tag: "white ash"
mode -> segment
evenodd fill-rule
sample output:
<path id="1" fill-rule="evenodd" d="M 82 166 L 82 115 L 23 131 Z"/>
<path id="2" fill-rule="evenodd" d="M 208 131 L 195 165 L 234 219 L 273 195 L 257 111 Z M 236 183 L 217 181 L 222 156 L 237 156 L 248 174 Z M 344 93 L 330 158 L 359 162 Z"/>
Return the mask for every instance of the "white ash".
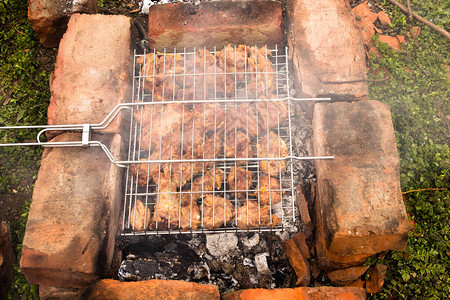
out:
<path id="1" fill-rule="evenodd" d="M 238 239 L 235 233 L 222 233 L 218 234 L 206 234 L 206 247 L 210 254 L 216 257 L 224 257 L 228 255 L 237 248 Z"/>
<path id="2" fill-rule="evenodd" d="M 266 275 L 271 275 L 272 273 L 268 266 L 267 258 L 269 255 L 268 251 L 264 253 L 262 253 L 255 255 L 255 260 L 254 258 L 255 265 L 259 274 Z"/>
<path id="3" fill-rule="evenodd" d="M 259 243 L 260 239 L 260 237 L 258 233 L 255 233 L 252 237 L 248 238 L 247 236 L 242 237 L 241 240 L 242 244 L 249 249 L 253 248 L 255 246 Z"/>

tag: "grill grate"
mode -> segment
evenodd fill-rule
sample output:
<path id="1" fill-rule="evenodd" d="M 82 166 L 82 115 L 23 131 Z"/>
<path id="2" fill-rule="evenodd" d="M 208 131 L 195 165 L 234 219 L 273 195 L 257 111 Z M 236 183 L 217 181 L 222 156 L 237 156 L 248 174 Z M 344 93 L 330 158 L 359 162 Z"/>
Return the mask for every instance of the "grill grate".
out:
<path id="1" fill-rule="evenodd" d="M 296 218 L 296 209 L 294 204 L 291 129 L 291 104 L 289 100 L 289 85 L 287 49 L 273 49 L 244 46 L 228 46 L 222 49 L 210 51 L 203 49 L 190 51 L 156 52 L 136 54 L 134 60 L 133 101 L 128 154 L 128 161 L 132 163 L 127 170 L 124 212 L 122 234 L 126 235 L 225 232 L 232 231 L 276 231 L 288 226 L 293 226 Z"/>

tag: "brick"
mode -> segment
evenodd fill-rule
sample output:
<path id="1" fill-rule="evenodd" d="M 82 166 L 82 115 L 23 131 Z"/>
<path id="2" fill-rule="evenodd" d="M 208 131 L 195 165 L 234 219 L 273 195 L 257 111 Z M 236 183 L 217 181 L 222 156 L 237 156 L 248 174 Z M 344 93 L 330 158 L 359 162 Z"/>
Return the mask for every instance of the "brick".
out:
<path id="1" fill-rule="evenodd" d="M 112 259 L 119 216 L 119 209 L 122 198 L 121 188 L 123 169 L 112 164 L 100 147 L 70 147 L 68 148 L 46 148 L 42 156 L 41 165 L 35 185 L 24 239 L 20 266 L 28 281 L 33 284 L 77 288 L 83 287 L 91 283 L 108 270 Z M 93 134 L 91 139 L 100 141 L 108 147 L 114 157 L 121 159 L 124 149 L 121 135 L 105 135 Z M 81 136 L 77 133 L 64 133 L 51 140 L 56 142 L 80 140 Z"/>
<path id="2" fill-rule="evenodd" d="M 306 241 L 306 237 L 304 233 L 300 232 L 298 232 L 291 238 L 295 245 L 299 250 L 303 257 L 307 259 L 311 258 L 311 255 Z"/>
<path id="3" fill-rule="evenodd" d="M 67 28 L 67 24 L 71 15 L 75 13 L 79 13 L 96 14 L 98 10 L 97 0 L 69 0 L 30 0 L 28 8 L 28 17 L 31 25 L 43 45 L 48 48 L 57 47 L 61 39 Z"/>
<path id="4" fill-rule="evenodd" d="M 378 293 L 381 289 L 384 283 L 385 278 L 387 269 L 387 266 L 382 264 L 376 264 L 372 270 L 371 272 L 369 281 L 366 282 L 366 286 L 367 292 L 372 293 Z"/>
<path id="5" fill-rule="evenodd" d="M 308 287 L 297 287 L 299 288 L 274 289 L 270 290 L 262 289 L 254 289 L 242 290 L 226 295 L 222 295 L 222 300 L 251 300 L 255 299 L 262 300 L 276 300 L 280 299 L 305 300 L 326 300 L 330 299 L 345 300 L 359 300 L 366 299 L 366 293 L 363 288 L 355 287 L 316 287 L 312 288 Z"/>
<path id="6" fill-rule="evenodd" d="M 39 296 L 40 300 L 44 300 L 69 299 L 75 300 L 82 299 L 82 289 L 72 288 L 63 287 L 49 286 L 40 285 L 39 288 Z"/>
<path id="7" fill-rule="evenodd" d="M 400 51 L 402 50 L 401 45 L 397 37 L 385 35 L 379 35 L 379 41 L 387 44 L 392 48 L 396 50 L 396 51 Z"/>
<path id="8" fill-rule="evenodd" d="M 203 47 L 211 50 L 215 47 L 222 48 L 229 44 L 242 44 L 262 46 L 266 44 L 270 47 L 283 42 L 282 13 L 281 2 L 265 0 L 251 1 L 246 0 L 242 1 L 221 1 L 205 2 L 197 4 L 183 3 L 156 5 L 152 6 L 149 11 L 149 46 L 160 50 L 164 48 Z"/>
<path id="9" fill-rule="evenodd" d="M 332 270 L 358 265 L 367 257 L 386 250 L 405 250 L 408 236 L 408 222 L 405 208 L 401 195 L 399 176 L 399 160 L 389 107 L 381 102 L 370 100 L 357 102 L 321 103 L 315 104 L 313 123 L 313 139 L 315 155 L 335 155 L 334 160 L 319 160 L 315 161 L 317 176 L 317 196 L 315 208 L 316 230 L 316 250 L 322 268 Z"/>
<path id="10" fill-rule="evenodd" d="M 304 226 L 308 236 L 312 235 L 312 233 L 314 229 L 314 225 L 311 219 L 309 212 L 308 203 L 307 203 L 304 191 L 304 186 L 303 188 L 300 184 L 297 188 L 297 194 L 296 192 L 297 198 L 296 196 L 297 203 L 299 210 L 301 221 Z"/>
<path id="11" fill-rule="evenodd" d="M 354 267 L 349 268 L 332 271 L 327 273 L 328 278 L 334 283 L 340 284 L 342 285 L 346 285 L 350 284 L 358 279 L 368 270 L 369 266 L 358 266 Z"/>
<path id="12" fill-rule="evenodd" d="M 366 79 L 366 69 L 364 48 L 360 31 L 356 27 L 351 10 L 347 1 L 331 0 L 310 1 L 306 0 L 287 0 L 287 7 L 288 24 L 287 32 L 289 55 L 293 64 L 294 81 L 295 87 L 303 96 L 315 97 L 322 96 L 330 96 L 334 98 L 359 99 L 366 99 L 369 94 L 366 82 L 356 82 L 336 84 L 330 84 L 325 82 L 340 82 Z"/>
<path id="13" fill-rule="evenodd" d="M 95 123 L 100 123 L 118 103 L 129 102 L 129 93 L 128 89 L 131 71 L 130 32 L 130 19 L 122 16 L 86 15 L 74 14 L 70 19 L 66 33 L 61 41 L 51 82 L 51 98 L 48 110 L 48 125 Z M 118 132 L 124 118 L 124 114 L 120 113 L 103 132 Z"/>
<path id="14" fill-rule="evenodd" d="M 8 292 L 14 277 L 13 268 L 13 263 L 15 262 L 15 258 L 12 243 L 10 229 L 7 223 L 1 220 L 0 225 L 0 299 L 7 299 Z"/>
<path id="15" fill-rule="evenodd" d="M 153 280 L 134 282 L 122 282 L 110 279 L 104 279 L 95 284 L 92 288 L 87 299 L 95 300 L 96 299 L 152 299 L 188 299 L 209 300 L 220 299 L 220 295 L 217 286 L 206 284 L 199 284 L 190 282 L 171 280 Z"/>
<path id="16" fill-rule="evenodd" d="M 310 282 L 310 265 L 306 258 L 302 254 L 301 250 L 297 246 L 293 238 L 284 242 L 283 247 L 285 254 L 289 261 L 297 276 L 296 286 L 308 286 Z"/>

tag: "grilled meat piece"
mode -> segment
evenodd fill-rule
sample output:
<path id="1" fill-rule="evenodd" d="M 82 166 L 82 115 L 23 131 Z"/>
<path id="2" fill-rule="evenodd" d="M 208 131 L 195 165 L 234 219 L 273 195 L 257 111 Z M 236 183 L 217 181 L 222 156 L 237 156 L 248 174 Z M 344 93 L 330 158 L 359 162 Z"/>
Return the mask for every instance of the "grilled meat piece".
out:
<path id="1" fill-rule="evenodd" d="M 267 176 L 264 176 L 259 178 L 258 186 L 256 190 L 259 201 L 261 205 L 271 204 L 272 205 L 279 203 L 281 200 L 282 194 L 280 184 L 280 182 L 275 178 Z"/>
<path id="2" fill-rule="evenodd" d="M 260 101 L 256 102 L 257 111 L 259 115 L 259 122 L 262 129 L 267 133 L 267 129 L 272 129 L 278 130 L 280 124 L 284 122 L 284 121 L 288 116 L 288 110 L 285 103 L 282 101 L 271 101 L 267 100 L 265 101 Z"/>
<path id="3" fill-rule="evenodd" d="M 224 70 L 228 73 L 238 73 L 235 75 L 235 79 L 238 83 L 244 80 L 244 75 L 247 65 L 247 53 L 245 45 L 240 45 L 237 47 L 233 47 L 229 45 L 222 50 L 216 53 L 216 55 L 219 67 Z"/>
<path id="4" fill-rule="evenodd" d="M 231 107 L 227 110 L 226 115 L 226 132 L 234 131 L 238 129 L 245 130 L 249 136 L 254 137 L 262 135 L 262 128 L 260 127 L 258 115 L 255 112 L 254 104 L 248 103 L 243 103 L 236 107 Z"/>
<path id="5" fill-rule="evenodd" d="M 231 190 L 236 190 L 235 197 L 238 198 L 246 197 L 246 192 L 245 191 L 249 190 L 251 185 L 252 185 L 252 175 L 250 171 L 240 167 L 231 167 L 227 179 L 228 189 Z"/>
<path id="6" fill-rule="evenodd" d="M 195 202 L 192 203 L 181 207 L 180 215 L 180 227 L 185 230 L 190 230 L 190 229 L 194 230 L 198 228 L 198 227 L 201 223 L 201 217 L 200 210 L 198 206 Z"/>
<path id="7" fill-rule="evenodd" d="M 281 219 L 277 216 L 271 213 L 269 206 L 265 205 L 259 207 L 257 202 L 249 200 L 242 206 L 237 209 L 236 214 L 236 218 L 237 226 L 242 229 L 248 229 L 257 228 L 261 226 L 264 227 L 268 226 L 271 227 L 281 224 Z"/>
<path id="8" fill-rule="evenodd" d="M 254 157 L 253 149 L 252 148 L 250 138 L 245 134 L 239 131 L 235 132 L 231 132 L 226 138 L 225 153 L 226 157 L 233 158 L 249 158 Z M 238 161 L 237 163 L 238 165 L 245 164 L 245 161 Z"/>
<path id="9" fill-rule="evenodd" d="M 151 217 L 151 213 L 150 209 L 143 204 L 140 200 L 136 200 L 135 204 L 132 209 L 129 216 L 129 223 L 132 229 L 139 231 L 143 231 L 147 229 L 149 225 Z"/>
<path id="10" fill-rule="evenodd" d="M 179 223 L 180 206 L 179 201 L 178 193 L 176 191 L 176 185 L 172 182 L 171 178 L 168 178 L 162 174 L 161 175 L 157 183 L 158 187 L 156 191 L 158 193 L 156 199 L 154 210 L 154 214 L 152 220 L 152 229 L 174 229 L 178 227 Z"/>
<path id="11" fill-rule="evenodd" d="M 155 175 L 156 174 L 157 175 L 159 168 L 158 164 L 138 163 L 136 164 L 131 164 L 129 168 L 130 172 L 134 179 L 133 183 L 137 181 L 138 185 L 144 187 L 148 184 L 147 183 L 151 181 Z M 143 160 L 147 160 L 145 159 L 140 159 Z"/>
<path id="12" fill-rule="evenodd" d="M 258 158 L 278 158 L 287 157 L 289 154 L 287 147 L 283 139 L 279 138 L 278 135 L 271 131 L 269 134 L 264 136 L 260 141 L 257 146 L 258 150 Z M 263 173 L 272 176 L 278 176 L 282 174 L 286 169 L 286 163 L 285 159 L 280 161 L 260 161 L 260 168 Z"/>
<path id="13" fill-rule="evenodd" d="M 155 105 L 145 105 L 143 108 L 134 110 L 134 117 L 142 128 L 140 143 L 140 148 L 147 151 L 153 149 L 157 145 L 163 142 L 167 144 L 166 137 L 174 133 L 176 138 L 178 132 L 179 132 L 182 120 L 186 119 L 187 110 L 184 110 L 181 104 L 157 104 Z"/>
<path id="14" fill-rule="evenodd" d="M 247 70 L 250 72 L 257 72 L 250 75 L 250 82 L 247 87 L 248 93 L 257 97 L 262 95 L 267 96 L 273 92 L 275 85 L 273 72 L 274 72 L 273 66 L 270 60 L 270 58 L 272 55 L 271 51 L 267 49 L 267 47 L 258 48 L 256 47 L 247 47 L 247 52 L 249 53 L 248 62 L 248 66 Z"/>
<path id="15" fill-rule="evenodd" d="M 180 189 L 189 181 L 191 181 L 197 174 L 201 172 L 203 165 L 199 162 L 171 162 L 169 163 L 165 163 L 162 168 L 166 178 L 170 178 L 175 186 Z M 191 160 L 195 158 L 190 154 L 187 153 L 183 155 L 183 160 Z M 175 160 L 182 159 L 179 156 L 174 156 L 170 158 Z"/>
<path id="16" fill-rule="evenodd" d="M 202 176 L 196 178 L 191 185 L 191 190 L 194 192 L 212 192 L 212 191 L 221 189 L 223 182 L 224 184 L 225 175 L 223 171 L 219 168 L 217 167 L 209 170 Z"/>
<path id="17" fill-rule="evenodd" d="M 208 229 L 214 229 L 220 227 L 228 222 L 233 218 L 234 213 L 234 207 L 232 203 L 228 200 L 221 197 L 211 195 L 207 195 L 203 200 L 200 206 L 202 210 L 203 220 L 203 226 Z"/>

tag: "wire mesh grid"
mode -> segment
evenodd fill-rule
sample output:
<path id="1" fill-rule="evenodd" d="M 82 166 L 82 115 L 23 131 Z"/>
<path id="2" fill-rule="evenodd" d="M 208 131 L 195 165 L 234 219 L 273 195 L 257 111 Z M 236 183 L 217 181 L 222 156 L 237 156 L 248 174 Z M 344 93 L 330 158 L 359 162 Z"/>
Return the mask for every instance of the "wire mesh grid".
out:
<path id="1" fill-rule="evenodd" d="M 123 235 L 194 233 L 241 231 L 278 231 L 287 226 L 293 226 L 296 218 L 293 185 L 292 144 L 291 125 L 291 105 L 289 99 L 289 83 L 287 49 L 283 49 L 240 45 L 209 51 L 205 49 L 179 50 L 135 54 L 132 103 L 143 104 L 134 106 L 130 127 L 130 139 L 128 147 L 128 161 L 136 162 L 127 167 L 122 230 Z"/>

